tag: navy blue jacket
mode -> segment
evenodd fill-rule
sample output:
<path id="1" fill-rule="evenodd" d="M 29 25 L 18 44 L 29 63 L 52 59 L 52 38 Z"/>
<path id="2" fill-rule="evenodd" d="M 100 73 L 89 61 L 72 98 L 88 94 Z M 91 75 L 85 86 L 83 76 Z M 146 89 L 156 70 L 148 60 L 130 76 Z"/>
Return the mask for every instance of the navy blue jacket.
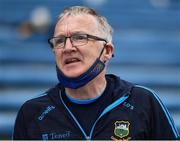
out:
<path id="1" fill-rule="evenodd" d="M 41 96 L 30 100 L 24 103 L 20 109 L 17 116 L 13 135 L 13 139 L 17 140 L 21 139 L 46 140 L 70 140 L 85 140 L 83 139 L 97 140 L 101 139 L 101 140 L 134 139 L 161 139 L 178 139 L 179 136 L 177 130 L 174 125 L 174 123 L 166 108 L 156 94 L 147 88 L 138 85 L 134 85 L 126 81 L 122 80 L 114 75 L 107 75 L 108 80 L 115 85 L 111 93 L 113 98 L 113 103 L 106 107 L 100 115 L 93 124 L 90 134 L 87 135 L 76 118 L 65 103 L 62 97 L 62 93 L 63 89 L 58 85 L 54 88 L 51 89 Z"/>

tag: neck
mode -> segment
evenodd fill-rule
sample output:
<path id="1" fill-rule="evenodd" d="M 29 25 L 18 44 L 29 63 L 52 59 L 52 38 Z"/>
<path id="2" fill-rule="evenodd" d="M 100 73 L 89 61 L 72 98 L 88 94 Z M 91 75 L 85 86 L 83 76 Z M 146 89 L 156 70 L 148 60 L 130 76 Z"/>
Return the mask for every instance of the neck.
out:
<path id="1" fill-rule="evenodd" d="M 84 86 L 80 88 L 76 89 L 66 88 L 65 89 L 67 95 L 73 98 L 80 99 L 87 99 L 94 98 L 102 94 L 106 87 L 106 82 L 105 75 L 104 71 L 102 72 L 94 79 Z"/>

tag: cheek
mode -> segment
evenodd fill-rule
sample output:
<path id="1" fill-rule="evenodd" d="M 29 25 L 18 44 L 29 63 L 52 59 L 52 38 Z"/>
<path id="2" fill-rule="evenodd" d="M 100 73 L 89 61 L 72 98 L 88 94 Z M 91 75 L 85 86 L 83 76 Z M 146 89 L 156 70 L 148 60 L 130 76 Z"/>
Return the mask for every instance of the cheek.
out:
<path id="1" fill-rule="evenodd" d="M 88 52 L 88 54 L 83 58 L 85 58 L 84 61 L 86 65 L 87 68 L 91 67 L 96 60 L 98 56 L 97 55 L 95 52 Z"/>
<path id="2" fill-rule="evenodd" d="M 57 51 L 54 51 L 54 54 L 55 60 L 58 66 L 61 64 L 61 59 L 62 61 L 61 57 L 61 53 Z"/>
<path id="3" fill-rule="evenodd" d="M 85 58 L 88 58 L 92 60 L 93 59 L 97 59 L 95 58 L 100 57 L 98 55 L 100 51 L 99 50 L 98 46 L 94 43 L 95 44 L 91 44 L 85 48 L 87 49 L 85 50 L 83 50 L 83 54 Z"/>

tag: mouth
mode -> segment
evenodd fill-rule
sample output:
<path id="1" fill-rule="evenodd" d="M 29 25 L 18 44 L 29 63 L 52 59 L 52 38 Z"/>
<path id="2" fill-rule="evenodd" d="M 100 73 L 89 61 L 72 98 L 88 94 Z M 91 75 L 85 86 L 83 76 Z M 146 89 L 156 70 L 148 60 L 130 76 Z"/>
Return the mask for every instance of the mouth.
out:
<path id="1" fill-rule="evenodd" d="M 67 58 L 69 59 L 65 59 L 64 64 L 66 65 L 80 62 L 81 60 L 77 58 Z"/>

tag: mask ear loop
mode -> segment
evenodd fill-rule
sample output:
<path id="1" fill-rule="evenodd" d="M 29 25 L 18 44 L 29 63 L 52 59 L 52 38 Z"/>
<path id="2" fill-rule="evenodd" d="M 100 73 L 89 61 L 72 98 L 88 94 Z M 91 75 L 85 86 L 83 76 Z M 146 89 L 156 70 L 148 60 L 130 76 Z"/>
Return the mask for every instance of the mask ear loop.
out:
<path id="1" fill-rule="evenodd" d="M 105 46 L 104 46 L 100 53 L 99 57 L 98 58 L 99 60 L 105 48 Z"/>
<path id="2" fill-rule="evenodd" d="M 105 45 L 107 44 L 105 44 L 98 58 L 99 60 L 105 48 Z M 112 57 L 114 57 L 114 54 L 112 54 Z M 103 62 L 106 63 L 106 61 Z"/>
<path id="3" fill-rule="evenodd" d="M 100 53 L 100 54 L 98 58 L 100 61 L 100 58 L 105 48 L 106 43 L 103 48 Z M 106 61 L 103 61 L 103 63 L 106 63 Z"/>

